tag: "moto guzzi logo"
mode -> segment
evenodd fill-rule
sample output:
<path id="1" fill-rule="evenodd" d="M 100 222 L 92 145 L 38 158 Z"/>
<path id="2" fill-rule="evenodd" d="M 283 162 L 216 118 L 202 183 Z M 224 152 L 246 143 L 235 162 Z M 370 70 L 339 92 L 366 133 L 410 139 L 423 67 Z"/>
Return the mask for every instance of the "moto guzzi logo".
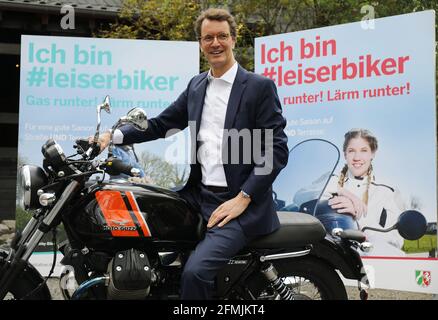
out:
<path id="1" fill-rule="evenodd" d="M 107 225 L 103 227 L 104 231 L 136 231 L 138 228 L 135 226 L 107 226 Z"/>

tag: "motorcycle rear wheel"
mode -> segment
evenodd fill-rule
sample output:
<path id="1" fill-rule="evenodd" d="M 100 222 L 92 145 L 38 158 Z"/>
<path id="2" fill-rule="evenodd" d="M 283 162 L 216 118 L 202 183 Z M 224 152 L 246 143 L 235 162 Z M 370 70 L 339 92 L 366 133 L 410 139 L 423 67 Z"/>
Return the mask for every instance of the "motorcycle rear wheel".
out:
<path id="1" fill-rule="evenodd" d="M 272 262 L 278 272 L 278 276 L 282 278 L 283 282 L 295 293 L 295 298 L 301 300 L 305 299 L 318 300 L 348 300 L 348 296 L 342 281 L 336 271 L 322 260 L 311 257 L 302 257 L 304 258 L 279 260 Z M 258 298 L 261 299 L 279 299 L 279 296 L 269 285 Z"/>

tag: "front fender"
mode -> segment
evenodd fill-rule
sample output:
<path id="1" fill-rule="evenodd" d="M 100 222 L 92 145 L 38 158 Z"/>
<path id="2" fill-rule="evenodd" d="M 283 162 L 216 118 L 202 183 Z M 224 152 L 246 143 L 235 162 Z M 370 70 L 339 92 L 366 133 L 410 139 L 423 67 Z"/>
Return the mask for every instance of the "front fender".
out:
<path id="1" fill-rule="evenodd" d="M 341 241 L 333 239 L 329 234 L 324 239 L 318 243 L 314 244 L 310 254 L 326 261 L 332 265 L 334 269 L 339 270 L 344 277 L 349 279 L 353 279 L 361 281 L 366 279 L 366 275 L 361 258 L 358 252 L 351 248 L 347 241 Z"/>
<path id="2" fill-rule="evenodd" d="M 35 288 L 45 281 L 44 279 L 38 271 L 33 265 L 28 262 L 22 262 L 24 265 L 19 266 L 23 271 L 18 275 L 16 279 L 11 285 L 19 285 L 28 288 Z M 1 272 L 0 276 L 0 280 L 3 280 L 3 277 L 9 275 L 11 270 L 7 265 L 8 263 L 7 259 L 9 255 L 8 251 L 0 249 L 0 268 Z M 37 299 L 46 300 L 51 300 L 51 294 L 46 283 L 44 283 L 36 295 L 38 296 Z"/>

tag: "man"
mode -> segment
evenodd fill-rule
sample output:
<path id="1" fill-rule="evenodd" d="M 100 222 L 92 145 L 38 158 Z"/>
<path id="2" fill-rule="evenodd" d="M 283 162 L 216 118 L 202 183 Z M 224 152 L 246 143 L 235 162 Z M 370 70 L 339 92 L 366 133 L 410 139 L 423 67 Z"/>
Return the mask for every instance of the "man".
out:
<path id="1" fill-rule="evenodd" d="M 199 40 L 201 50 L 208 61 L 211 69 L 192 78 L 187 88 L 176 101 L 155 118 L 148 120 L 148 129 L 143 133 L 129 126 L 123 127 L 114 133 L 114 142 L 126 144 L 143 142 L 165 137 L 167 132 L 172 129 L 185 129 L 190 121 L 195 121 L 197 161 L 191 165 L 191 172 L 187 183 L 179 193 L 194 208 L 200 212 L 207 223 L 207 230 L 204 238 L 198 245 L 187 261 L 181 280 L 181 299 L 207 299 L 211 297 L 215 277 L 218 270 L 223 266 L 254 237 L 275 231 L 279 226 L 279 222 L 272 199 L 272 183 L 282 168 L 286 166 L 288 158 L 287 138 L 283 130 L 286 124 L 281 109 L 274 81 L 251 73 L 239 66 L 235 60 L 233 52 L 236 41 L 236 23 L 228 11 L 220 9 L 208 9 L 199 16 L 195 24 L 195 30 Z M 262 137 L 270 137 L 271 142 L 258 141 L 261 145 L 262 156 L 272 153 L 269 163 L 256 162 L 232 164 L 222 156 L 223 151 L 232 151 L 232 146 L 225 137 L 223 129 L 262 131 Z M 238 141 L 238 155 L 243 156 L 245 146 Z M 256 171 L 263 165 L 271 169 L 262 175 Z M 108 134 L 100 140 L 104 147 L 108 144 Z"/>

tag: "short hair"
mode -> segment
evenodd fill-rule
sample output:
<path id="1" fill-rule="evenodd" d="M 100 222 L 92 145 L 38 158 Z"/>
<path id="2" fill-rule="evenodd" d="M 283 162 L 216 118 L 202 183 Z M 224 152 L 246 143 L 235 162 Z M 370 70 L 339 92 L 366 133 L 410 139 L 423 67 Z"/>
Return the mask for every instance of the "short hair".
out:
<path id="1" fill-rule="evenodd" d="M 200 14 L 195 22 L 195 33 L 198 40 L 201 36 L 201 27 L 202 23 L 205 19 L 217 21 L 227 21 L 230 28 L 230 33 L 232 37 L 236 38 L 237 34 L 237 25 L 234 18 L 227 10 L 218 8 L 209 8 Z"/>

